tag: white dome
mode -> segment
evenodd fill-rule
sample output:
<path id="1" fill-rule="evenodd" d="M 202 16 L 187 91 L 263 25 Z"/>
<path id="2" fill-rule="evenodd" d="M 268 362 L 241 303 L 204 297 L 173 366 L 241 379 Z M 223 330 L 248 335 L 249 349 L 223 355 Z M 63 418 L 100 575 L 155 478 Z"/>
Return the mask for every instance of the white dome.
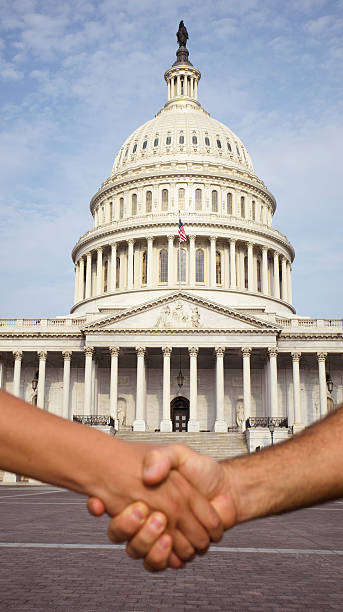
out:
<path id="1" fill-rule="evenodd" d="M 244 169 L 254 173 L 251 159 L 241 140 L 226 126 L 213 118 L 196 102 L 190 100 L 169 103 L 151 120 L 147 122 L 134 131 L 126 140 L 115 158 L 112 170 L 112 175 L 127 168 L 165 161 L 177 160 L 195 163 L 200 161 Z"/>

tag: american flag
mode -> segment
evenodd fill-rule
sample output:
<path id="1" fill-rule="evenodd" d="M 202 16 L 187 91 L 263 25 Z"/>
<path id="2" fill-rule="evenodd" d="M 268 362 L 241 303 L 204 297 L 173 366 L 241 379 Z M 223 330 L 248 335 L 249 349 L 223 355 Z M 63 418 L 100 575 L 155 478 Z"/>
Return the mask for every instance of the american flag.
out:
<path id="1" fill-rule="evenodd" d="M 187 240 L 187 238 L 181 218 L 179 219 L 178 234 L 178 241 L 179 243 L 188 241 Z"/>

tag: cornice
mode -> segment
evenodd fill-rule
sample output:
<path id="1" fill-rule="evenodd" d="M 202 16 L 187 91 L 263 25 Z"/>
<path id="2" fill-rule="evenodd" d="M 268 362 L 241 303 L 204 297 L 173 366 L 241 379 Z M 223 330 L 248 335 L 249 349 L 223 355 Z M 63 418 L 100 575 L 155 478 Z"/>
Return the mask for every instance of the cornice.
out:
<path id="1" fill-rule="evenodd" d="M 343 340 L 343 332 L 338 332 L 336 330 L 331 333 L 326 331 L 321 333 L 317 331 L 312 333 L 308 331 L 304 333 L 300 332 L 299 333 L 293 332 L 286 332 L 282 331 L 280 336 L 280 340 L 286 339 L 289 340 L 324 340 L 322 339 L 329 340 Z M 343 352 L 343 346 L 342 349 Z"/>
<path id="2" fill-rule="evenodd" d="M 259 329 L 245 330 L 240 328 L 234 329 L 231 328 L 227 329 L 223 328 L 199 329 L 188 328 L 190 329 L 181 328 L 162 330 L 164 329 L 148 329 L 144 328 L 126 329 L 111 330 L 98 328 L 100 329 L 88 329 L 84 332 L 86 336 L 99 334 L 104 335 L 108 334 L 111 335 L 119 335 L 124 334 L 125 336 L 138 334 L 151 336 L 152 335 L 156 336 L 161 335 L 182 335 L 186 336 L 190 334 L 193 335 L 214 335 L 212 334 L 221 335 L 249 335 L 253 336 L 258 335 L 269 335 L 274 331 L 270 329 Z"/>
<path id="3" fill-rule="evenodd" d="M 22 338 L 35 338 L 46 339 L 58 337 L 59 338 L 74 338 L 83 335 L 82 330 L 77 331 L 69 332 L 62 331 L 60 332 L 57 331 L 49 333 L 28 331 L 15 331 L 11 333 L 7 331 L 5 332 L 0 332 L 0 339 L 5 338 L 5 339 Z"/>

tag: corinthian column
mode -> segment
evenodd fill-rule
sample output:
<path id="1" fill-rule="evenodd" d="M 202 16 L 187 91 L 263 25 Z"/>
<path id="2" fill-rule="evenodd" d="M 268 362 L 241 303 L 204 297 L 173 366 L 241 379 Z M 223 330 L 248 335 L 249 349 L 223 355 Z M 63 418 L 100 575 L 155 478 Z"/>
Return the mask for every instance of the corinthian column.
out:
<path id="1" fill-rule="evenodd" d="M 294 409 L 294 417 L 293 432 L 296 433 L 304 428 L 302 416 L 301 412 L 300 393 L 300 370 L 299 365 L 301 353 L 297 352 L 291 352 L 292 359 L 293 375 L 293 387 Z"/>
<path id="2" fill-rule="evenodd" d="M 46 370 L 47 350 L 42 350 L 37 352 L 39 359 L 39 372 L 38 377 L 37 400 L 37 406 L 44 409 L 45 389 L 45 374 Z"/>
<path id="3" fill-rule="evenodd" d="M 79 288 L 78 297 L 79 301 L 84 299 L 84 257 L 81 257 L 79 261 Z"/>
<path id="4" fill-rule="evenodd" d="M 216 237 L 211 235 L 210 240 L 210 286 L 213 288 L 217 287 L 216 286 Z"/>
<path id="5" fill-rule="evenodd" d="M 144 418 L 145 408 L 145 355 L 146 349 L 143 347 L 136 347 L 137 359 L 137 376 L 136 399 L 136 418 L 133 424 L 133 431 L 145 431 L 146 427 Z"/>
<path id="6" fill-rule="evenodd" d="M 224 419 L 224 361 L 225 347 L 215 347 L 216 359 L 216 419 L 214 428 L 215 432 L 228 432 L 228 425 Z"/>
<path id="7" fill-rule="evenodd" d="M 274 255 L 274 297 L 279 298 L 280 298 L 280 289 L 279 268 L 279 255 L 275 250 Z"/>
<path id="8" fill-rule="evenodd" d="M 193 432 L 200 432 L 200 427 L 199 423 L 197 419 L 197 363 L 198 347 L 189 347 L 190 363 L 190 418 L 188 424 L 188 431 Z"/>
<path id="9" fill-rule="evenodd" d="M 171 357 L 172 349 L 171 347 L 162 347 L 163 355 L 163 419 L 160 424 L 160 432 L 172 432 L 172 422 L 170 416 L 170 361 Z"/>
<path id="10" fill-rule="evenodd" d="M 263 246 L 262 249 L 262 293 L 266 295 L 268 294 L 268 251 L 267 247 Z"/>
<path id="11" fill-rule="evenodd" d="M 15 351 L 13 352 L 14 360 L 14 365 L 13 386 L 13 395 L 20 397 L 20 387 L 21 369 L 21 365 L 22 361 L 23 353 L 22 351 Z"/>
<path id="12" fill-rule="evenodd" d="M 96 294 L 99 295 L 102 293 L 103 287 L 103 250 L 100 246 L 97 250 L 97 275 L 96 290 Z"/>
<path id="13" fill-rule="evenodd" d="M 287 262 L 287 273 L 288 297 L 288 301 L 291 305 L 292 303 L 292 290 L 291 271 L 291 263 L 289 262 Z"/>
<path id="14" fill-rule="evenodd" d="M 133 287 L 133 264 L 134 244 L 134 240 L 129 238 L 128 243 L 128 280 L 127 287 L 130 291 Z"/>
<path id="15" fill-rule="evenodd" d="M 74 304 L 78 302 L 79 288 L 79 266 L 78 262 L 75 262 L 75 285 L 74 300 Z"/>
<path id="16" fill-rule="evenodd" d="M 86 292 L 86 298 L 90 298 L 91 296 L 91 284 L 92 264 L 92 254 L 90 251 L 88 254 L 87 252 L 86 267 L 86 289 L 85 294 Z"/>
<path id="17" fill-rule="evenodd" d="M 169 287 L 173 286 L 175 282 L 174 275 L 174 236 L 169 234 L 168 239 L 168 285 Z"/>
<path id="18" fill-rule="evenodd" d="M 277 381 L 277 357 L 278 349 L 275 347 L 269 347 L 268 350 L 269 357 L 270 375 L 270 395 L 271 417 L 275 417 L 278 416 L 278 404 Z"/>
<path id="19" fill-rule="evenodd" d="M 110 346 L 109 350 L 111 354 L 111 360 L 110 383 L 110 415 L 113 420 L 115 430 L 118 431 L 119 426 L 117 412 L 118 381 L 118 367 L 119 347 Z"/>
<path id="20" fill-rule="evenodd" d="M 287 269 L 287 261 L 285 257 L 282 257 L 282 298 L 284 301 L 288 301 L 288 288 Z"/>
<path id="21" fill-rule="evenodd" d="M 241 349 L 243 358 L 243 393 L 244 415 L 244 419 L 242 425 L 243 432 L 246 427 L 246 423 L 247 419 L 251 416 L 251 380 L 250 365 L 251 347 L 244 347 Z"/>
<path id="22" fill-rule="evenodd" d="M 62 351 L 62 355 L 64 359 L 63 382 L 63 401 L 62 416 L 67 419 L 72 420 L 73 416 L 71 411 L 69 410 L 70 404 L 69 398 L 70 392 L 70 375 L 71 363 L 72 351 L 66 350 L 67 351 Z"/>
<path id="23" fill-rule="evenodd" d="M 117 244 L 115 243 L 111 245 L 111 257 L 110 261 L 109 278 L 109 288 L 110 292 L 111 292 L 115 291 L 116 287 L 116 270 L 117 248 Z"/>
<path id="24" fill-rule="evenodd" d="M 234 290 L 237 288 L 236 277 L 236 241 L 232 239 L 230 241 L 230 289 Z"/>
<path id="25" fill-rule="evenodd" d="M 85 368 L 84 391 L 84 413 L 87 415 L 91 415 L 92 409 L 91 411 L 92 399 L 92 363 L 94 351 L 94 347 L 87 346 L 84 348 L 85 356 Z"/>
<path id="26" fill-rule="evenodd" d="M 325 365 L 326 359 L 328 353 L 323 352 L 317 353 L 318 365 L 319 380 L 320 398 L 320 416 L 323 417 L 327 414 L 327 396 L 326 373 Z"/>
<path id="27" fill-rule="evenodd" d="M 149 236 L 147 240 L 147 287 L 150 288 L 153 284 L 153 237 Z M 168 275 L 168 283 L 169 281 L 169 273 Z M 169 263 L 169 257 L 168 259 L 168 265 Z"/>
<path id="28" fill-rule="evenodd" d="M 254 285 L 253 264 L 253 245 L 252 243 L 248 243 L 247 248 L 248 268 L 248 288 L 249 292 L 254 290 Z"/>
<path id="29" fill-rule="evenodd" d="M 190 235 L 189 238 L 189 285 L 194 288 L 195 282 L 195 242 L 196 236 L 194 235 Z"/>

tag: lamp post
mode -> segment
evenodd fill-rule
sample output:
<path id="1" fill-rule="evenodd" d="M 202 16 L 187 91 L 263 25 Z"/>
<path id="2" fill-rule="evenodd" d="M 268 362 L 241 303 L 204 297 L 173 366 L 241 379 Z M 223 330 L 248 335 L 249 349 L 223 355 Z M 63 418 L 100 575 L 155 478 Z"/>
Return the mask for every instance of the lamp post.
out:
<path id="1" fill-rule="evenodd" d="M 271 444 L 273 447 L 274 442 L 273 438 L 274 434 L 275 426 L 271 420 L 268 425 L 269 430 L 271 435 Z"/>

